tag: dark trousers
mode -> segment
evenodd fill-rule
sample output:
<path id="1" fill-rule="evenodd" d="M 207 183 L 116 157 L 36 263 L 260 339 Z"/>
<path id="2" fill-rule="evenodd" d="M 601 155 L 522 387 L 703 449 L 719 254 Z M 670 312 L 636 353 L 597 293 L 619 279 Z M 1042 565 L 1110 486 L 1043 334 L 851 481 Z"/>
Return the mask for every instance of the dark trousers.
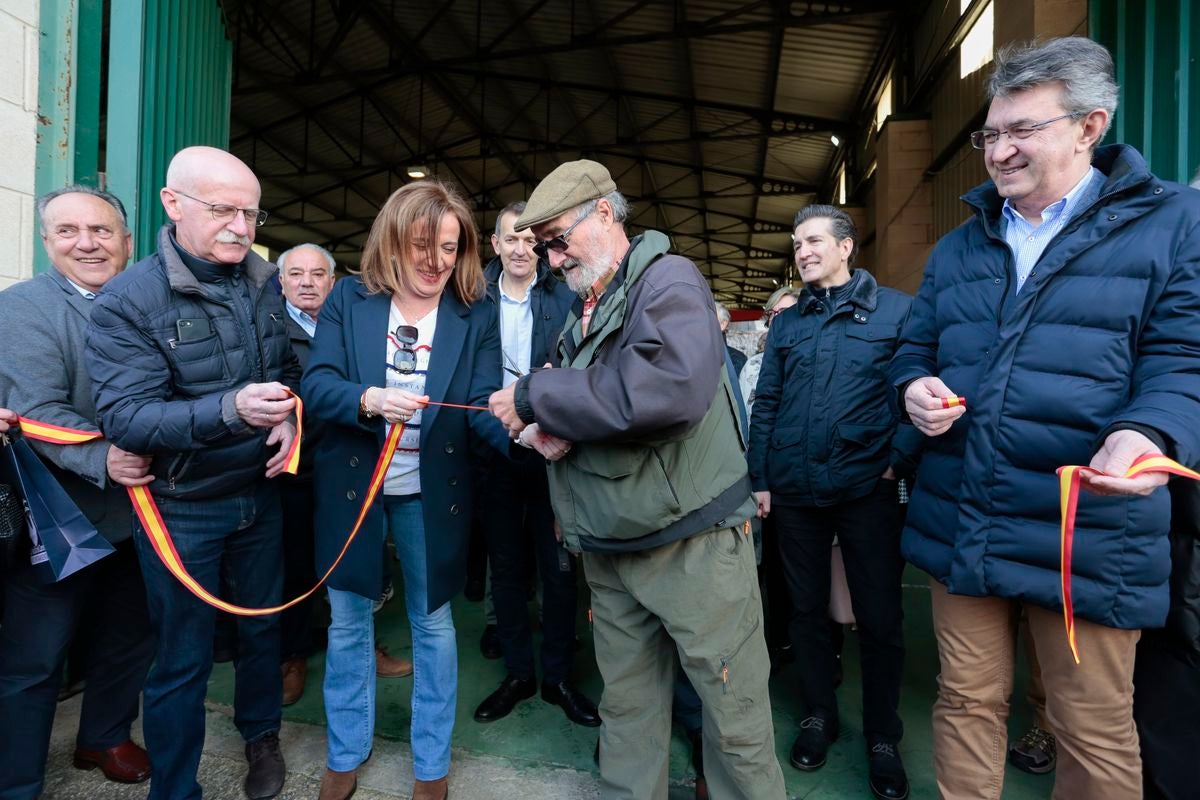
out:
<path id="1" fill-rule="evenodd" d="M 835 657 L 830 635 L 829 613 L 831 548 L 835 534 L 839 539 L 860 639 L 863 688 L 863 724 L 865 737 L 896 743 L 902 737 L 902 724 L 897 711 L 903 670 L 904 648 L 900 581 L 903 563 L 898 546 L 903 517 L 898 501 L 896 481 L 880 480 L 869 496 L 828 507 L 773 506 L 771 516 L 776 518 L 781 559 L 793 604 L 791 634 L 796 654 L 801 696 L 808 713 L 836 717 L 837 703 L 834 686 Z"/>
<path id="2" fill-rule="evenodd" d="M 205 736 L 205 697 L 212 666 L 215 609 L 196 598 L 163 567 L 140 524 L 135 524 L 135 539 L 146 585 L 151 618 L 159 638 L 156 657 L 144 690 L 144 731 L 152 768 L 149 800 L 198 800 L 202 794 L 195 777 Z M 160 511 L 186 570 L 208 591 L 238 605 L 253 607 L 273 606 L 280 602 L 282 581 L 281 508 L 276 486 L 264 481 L 236 494 L 206 500 L 184 501 L 158 499 Z M 279 615 L 237 617 L 234 722 L 245 740 L 253 741 L 280 728 L 282 691 L 280 666 Z"/>
<path id="3" fill-rule="evenodd" d="M 94 634 L 86 659 L 86 682 L 76 746 L 104 750 L 127 741 L 138 710 L 138 700 L 154 650 L 144 587 L 132 541 L 118 544 L 116 552 L 60 582 L 44 585 L 27 566 L 5 576 L 5 614 L 0 631 L 0 797 L 4 800 L 28 800 L 40 794 L 64 661 L 76 631 L 86 624 Z"/>
<path id="4" fill-rule="evenodd" d="M 787 647 L 791 644 L 789 629 L 791 614 L 791 602 L 788 594 L 787 583 L 782 567 L 778 543 L 779 539 L 775 517 L 771 515 L 761 520 L 762 560 L 758 568 L 759 581 L 764 600 L 765 631 L 768 648 L 773 652 Z"/>
<path id="5" fill-rule="evenodd" d="M 545 466 L 538 460 L 529 464 L 504 465 L 491 471 L 484 483 L 480 495 L 492 582 L 492 597 L 497 619 L 497 632 L 501 642 L 508 674 L 519 679 L 529 679 L 535 676 L 532 638 L 528 609 L 527 555 L 531 540 L 542 583 L 542 614 L 543 636 L 541 658 L 544 683 L 557 683 L 569 679 L 574 645 L 576 604 L 575 562 L 556 541 Z"/>
<path id="6" fill-rule="evenodd" d="M 1147 800 L 1182 800 L 1196 797 L 1200 783 L 1200 698 L 1200 657 L 1188 647 L 1175 640 L 1173 634 L 1165 630 L 1144 631 L 1137 647 L 1134 675 L 1134 697 L 1133 714 L 1137 725 L 1142 757 L 1144 793 Z"/>
<path id="7" fill-rule="evenodd" d="M 314 488 L 311 480 L 284 479 L 281 475 L 280 492 L 283 518 L 283 599 L 289 600 L 302 594 L 312 588 L 316 581 L 314 531 Z M 280 614 L 281 658 L 285 661 L 297 658 L 307 658 L 320 648 L 314 617 L 317 609 L 316 603 L 321 593 L 317 593 Z M 383 560 L 385 570 L 388 563 Z"/>

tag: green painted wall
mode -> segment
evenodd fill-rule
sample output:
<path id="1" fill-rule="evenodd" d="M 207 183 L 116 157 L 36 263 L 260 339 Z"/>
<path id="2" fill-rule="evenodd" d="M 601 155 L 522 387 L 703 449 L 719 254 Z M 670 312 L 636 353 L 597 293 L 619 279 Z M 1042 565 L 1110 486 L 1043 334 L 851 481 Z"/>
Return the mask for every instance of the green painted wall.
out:
<path id="1" fill-rule="evenodd" d="M 126 203 L 132 218 L 135 259 L 154 251 L 155 236 L 166 219 L 158 195 L 172 154 L 189 145 L 228 147 L 232 49 L 217 0 L 112 0 L 106 159 L 107 186 Z"/>
<path id="2" fill-rule="evenodd" d="M 1089 36 L 1107 46 L 1113 54 L 1121 92 L 1120 105 L 1107 140 L 1131 144 L 1141 151 L 1158 176 L 1187 184 L 1200 166 L 1200 0 L 1145 0 L 1139 3 L 1122 0 L 1089 0 Z"/>

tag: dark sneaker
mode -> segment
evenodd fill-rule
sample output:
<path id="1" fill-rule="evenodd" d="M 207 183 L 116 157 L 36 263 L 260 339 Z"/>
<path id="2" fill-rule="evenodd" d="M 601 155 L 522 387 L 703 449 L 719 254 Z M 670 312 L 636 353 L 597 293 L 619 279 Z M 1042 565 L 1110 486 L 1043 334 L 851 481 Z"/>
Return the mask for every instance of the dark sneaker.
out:
<path id="1" fill-rule="evenodd" d="M 265 800 L 279 795 L 285 780 L 286 772 L 277 732 L 271 732 L 256 740 L 245 745 L 245 752 L 249 767 L 244 786 L 246 795 L 252 800 Z"/>
<path id="2" fill-rule="evenodd" d="M 792 746 L 790 754 L 790 763 L 799 770 L 813 771 L 825 766 L 828 748 L 838 736 L 838 723 L 836 719 L 829 720 L 819 715 L 812 715 L 801 722 L 800 731 Z"/>
<path id="3" fill-rule="evenodd" d="M 909 786 L 905 770 L 895 744 L 877 740 L 868 750 L 869 782 L 870 789 L 874 797 L 880 800 L 903 800 L 909 796 Z"/>
<path id="4" fill-rule="evenodd" d="M 1056 765 L 1056 740 L 1053 734 L 1034 725 L 1009 748 L 1009 760 L 1012 765 L 1021 770 L 1033 774 L 1043 774 L 1053 771 Z"/>

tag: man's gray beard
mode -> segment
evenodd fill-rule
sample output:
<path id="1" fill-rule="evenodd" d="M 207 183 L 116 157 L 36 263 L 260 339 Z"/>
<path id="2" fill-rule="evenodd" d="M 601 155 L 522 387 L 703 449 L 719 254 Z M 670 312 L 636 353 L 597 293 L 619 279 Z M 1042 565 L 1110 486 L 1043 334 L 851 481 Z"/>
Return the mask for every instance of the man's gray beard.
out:
<path id="1" fill-rule="evenodd" d="M 568 287 L 582 298 L 586 298 L 591 288 L 606 272 L 611 264 L 611 259 L 606 258 L 603 262 L 596 264 L 589 264 L 577 258 L 578 269 L 566 275 L 566 280 Z"/>

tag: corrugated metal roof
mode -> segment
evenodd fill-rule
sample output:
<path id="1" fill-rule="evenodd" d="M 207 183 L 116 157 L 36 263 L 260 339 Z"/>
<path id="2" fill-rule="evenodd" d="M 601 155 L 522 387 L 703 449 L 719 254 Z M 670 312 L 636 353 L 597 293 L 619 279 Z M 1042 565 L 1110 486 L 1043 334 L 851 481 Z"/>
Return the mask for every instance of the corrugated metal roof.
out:
<path id="1" fill-rule="evenodd" d="M 631 226 L 665 226 L 678 245 L 748 303 L 760 302 L 787 269 L 788 227 L 796 210 L 825 190 L 835 149 L 827 136 L 854 123 L 859 98 L 900 4 L 868 0 L 833 3 L 746 3 L 742 0 L 633 3 L 610 0 L 534 0 L 365 3 L 345 0 L 223 0 L 236 55 L 230 146 L 261 175 L 265 206 L 277 209 L 259 239 L 279 249 L 309 239 L 333 247 L 339 260 L 355 265 L 375 212 L 390 191 L 407 181 L 406 168 L 417 163 L 462 186 L 486 229 L 504 203 L 527 196 L 540 178 L 562 161 L 588 156 L 606 164 L 637 209 Z"/>

